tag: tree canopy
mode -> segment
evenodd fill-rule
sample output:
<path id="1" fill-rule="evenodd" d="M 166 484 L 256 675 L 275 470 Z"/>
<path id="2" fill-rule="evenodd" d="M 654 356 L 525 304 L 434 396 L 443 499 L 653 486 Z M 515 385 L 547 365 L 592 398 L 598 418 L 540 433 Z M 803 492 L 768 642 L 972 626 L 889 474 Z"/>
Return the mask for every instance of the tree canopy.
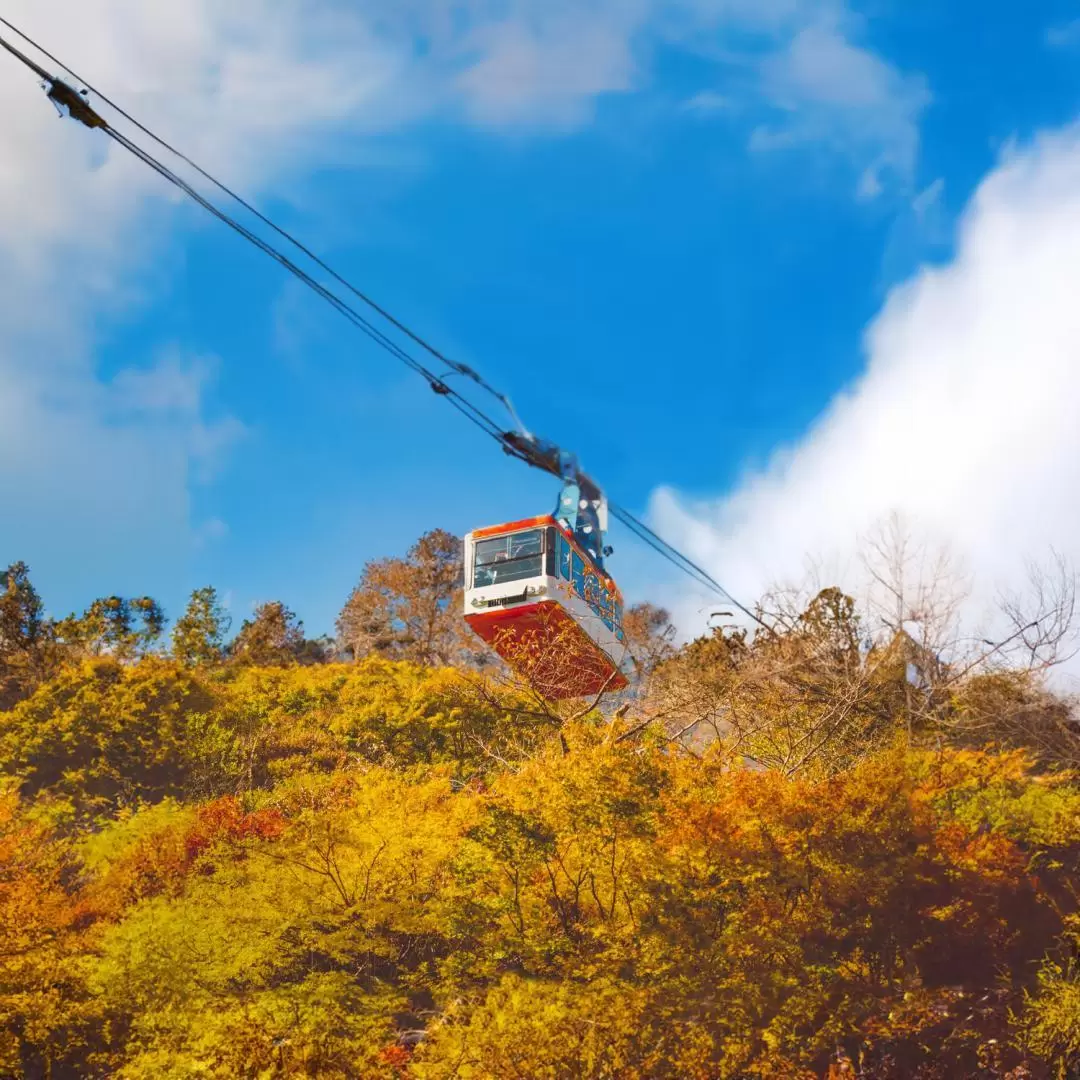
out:
<path id="1" fill-rule="evenodd" d="M 231 625 L 231 619 L 219 600 L 216 589 L 210 586 L 194 591 L 184 614 L 177 622 L 172 635 L 172 655 L 185 664 L 209 664 L 221 661 L 226 654 L 226 636 Z"/>
<path id="2" fill-rule="evenodd" d="M 461 628 L 462 540 L 443 530 L 435 530 L 422 536 L 404 558 L 388 558 L 369 563 L 338 617 L 337 629 L 339 641 L 356 659 L 372 654 L 426 664 L 448 664 L 462 658 L 470 643 Z"/>
<path id="3" fill-rule="evenodd" d="M 632 690 L 611 699 L 548 708 L 514 675 L 473 665 L 455 642 L 454 538 L 432 533 L 403 558 L 368 566 L 342 617 L 353 660 L 311 642 L 283 602 L 261 606 L 228 642 L 228 616 L 213 589 L 197 590 L 165 647 L 163 615 L 152 602 L 104 599 L 77 619 L 50 624 L 24 565 L 10 567 L 0 601 L 0 668 L 9 690 L 0 704 L 0 1077 L 562 1078 L 1049 1080 L 1080 1075 L 1080 785 L 1073 711 L 1029 663 L 976 663 L 935 654 L 904 625 L 881 627 L 838 589 L 817 590 L 786 608 L 772 602 L 768 632 L 725 627 L 681 645 L 662 609 L 643 605 L 626 624 L 642 669 Z"/>

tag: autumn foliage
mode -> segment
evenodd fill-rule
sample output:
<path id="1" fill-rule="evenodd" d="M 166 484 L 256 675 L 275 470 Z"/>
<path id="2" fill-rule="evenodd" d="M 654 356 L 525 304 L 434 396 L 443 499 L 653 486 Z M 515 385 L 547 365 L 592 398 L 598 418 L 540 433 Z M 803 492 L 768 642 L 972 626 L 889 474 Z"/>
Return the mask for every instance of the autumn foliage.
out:
<path id="1" fill-rule="evenodd" d="M 759 640 L 725 631 L 679 650 L 657 608 L 641 611 L 633 647 L 650 657 L 631 693 L 554 710 L 510 673 L 437 666 L 442 608 L 350 600 L 356 644 L 366 633 L 388 644 L 348 663 L 324 663 L 274 614 L 233 650 L 222 640 L 215 599 L 204 591 L 174 655 L 128 640 L 119 651 L 69 649 L 9 607 L 0 729 L 0 1077 L 588 1078 L 856 1078 L 1065 1078 L 1080 1075 L 1080 781 L 1044 739 L 975 739 L 962 717 L 1046 704 L 1023 673 L 956 679 L 912 703 L 889 650 L 867 651 L 851 632 L 852 612 L 837 593 L 820 598 L 791 629 Z M 384 591 L 400 567 L 381 565 L 370 576 Z M 428 659 L 400 654 L 417 640 Z M 256 645 L 279 662 L 256 663 Z"/>

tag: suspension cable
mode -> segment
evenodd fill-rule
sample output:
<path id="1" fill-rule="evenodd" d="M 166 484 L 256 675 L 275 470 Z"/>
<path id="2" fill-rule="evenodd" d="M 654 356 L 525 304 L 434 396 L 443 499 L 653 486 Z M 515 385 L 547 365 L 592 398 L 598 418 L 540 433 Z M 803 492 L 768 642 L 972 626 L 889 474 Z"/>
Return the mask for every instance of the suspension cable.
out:
<path id="1" fill-rule="evenodd" d="M 109 97 L 62 62 L 37 42 L 0 15 L 0 24 L 6 27 L 63 70 L 111 109 L 164 149 L 186 164 L 220 191 L 233 200 L 310 259 L 335 280 L 436 359 L 448 365 L 454 371 L 471 379 L 503 404 L 517 424 L 521 426 L 509 398 L 490 385 L 471 367 L 451 359 L 348 280 L 292 234 L 260 211 L 253 204 L 142 123 Z"/>
<path id="2" fill-rule="evenodd" d="M 212 215 L 302 282 L 381 348 L 422 378 L 475 426 L 499 443 L 505 453 L 535 467 L 541 467 L 488 415 L 445 381 L 445 376 L 431 371 L 357 310 L 272 245 L 217 206 L 166 165 L 97 115 L 77 92 L 0 38 L 0 45 L 49 84 L 49 97 L 68 108 L 69 114 L 87 126 L 97 128 Z M 470 367 L 450 359 L 347 280 L 299 240 L 202 167 L 153 132 L 1 15 L 0 23 L 73 78 L 132 125 L 185 164 L 275 232 L 385 320 L 436 359 L 448 365 L 452 371 L 469 378 L 505 406 L 519 428 L 523 429 L 509 400 Z M 759 616 L 735 599 L 716 579 L 628 511 L 612 503 L 611 514 L 654 551 L 699 584 L 712 591 L 770 633 L 774 632 Z"/>

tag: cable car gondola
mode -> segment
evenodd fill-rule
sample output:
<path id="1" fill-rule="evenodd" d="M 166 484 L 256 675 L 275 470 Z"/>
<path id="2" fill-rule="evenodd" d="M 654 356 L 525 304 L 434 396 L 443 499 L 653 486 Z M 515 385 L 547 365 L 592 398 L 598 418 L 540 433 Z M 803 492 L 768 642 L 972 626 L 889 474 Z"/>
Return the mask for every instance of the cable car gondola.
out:
<path id="1" fill-rule="evenodd" d="M 465 538 L 465 618 L 471 628 L 513 667 L 521 669 L 540 692 L 553 701 L 624 689 L 629 684 L 623 669 L 629 659 L 623 624 L 623 599 L 617 586 L 604 568 L 604 558 L 611 550 L 603 547 L 606 506 L 600 491 L 575 469 L 572 477 L 568 478 L 556 513 L 476 530 Z"/>

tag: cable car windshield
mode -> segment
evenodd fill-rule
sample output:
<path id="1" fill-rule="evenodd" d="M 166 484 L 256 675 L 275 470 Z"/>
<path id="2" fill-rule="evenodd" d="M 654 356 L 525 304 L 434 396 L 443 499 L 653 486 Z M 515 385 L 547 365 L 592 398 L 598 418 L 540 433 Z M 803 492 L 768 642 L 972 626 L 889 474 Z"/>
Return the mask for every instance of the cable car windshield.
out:
<path id="1" fill-rule="evenodd" d="M 478 541 L 475 548 L 474 587 L 482 587 L 543 576 L 544 532 L 541 528 L 525 532 Z"/>

